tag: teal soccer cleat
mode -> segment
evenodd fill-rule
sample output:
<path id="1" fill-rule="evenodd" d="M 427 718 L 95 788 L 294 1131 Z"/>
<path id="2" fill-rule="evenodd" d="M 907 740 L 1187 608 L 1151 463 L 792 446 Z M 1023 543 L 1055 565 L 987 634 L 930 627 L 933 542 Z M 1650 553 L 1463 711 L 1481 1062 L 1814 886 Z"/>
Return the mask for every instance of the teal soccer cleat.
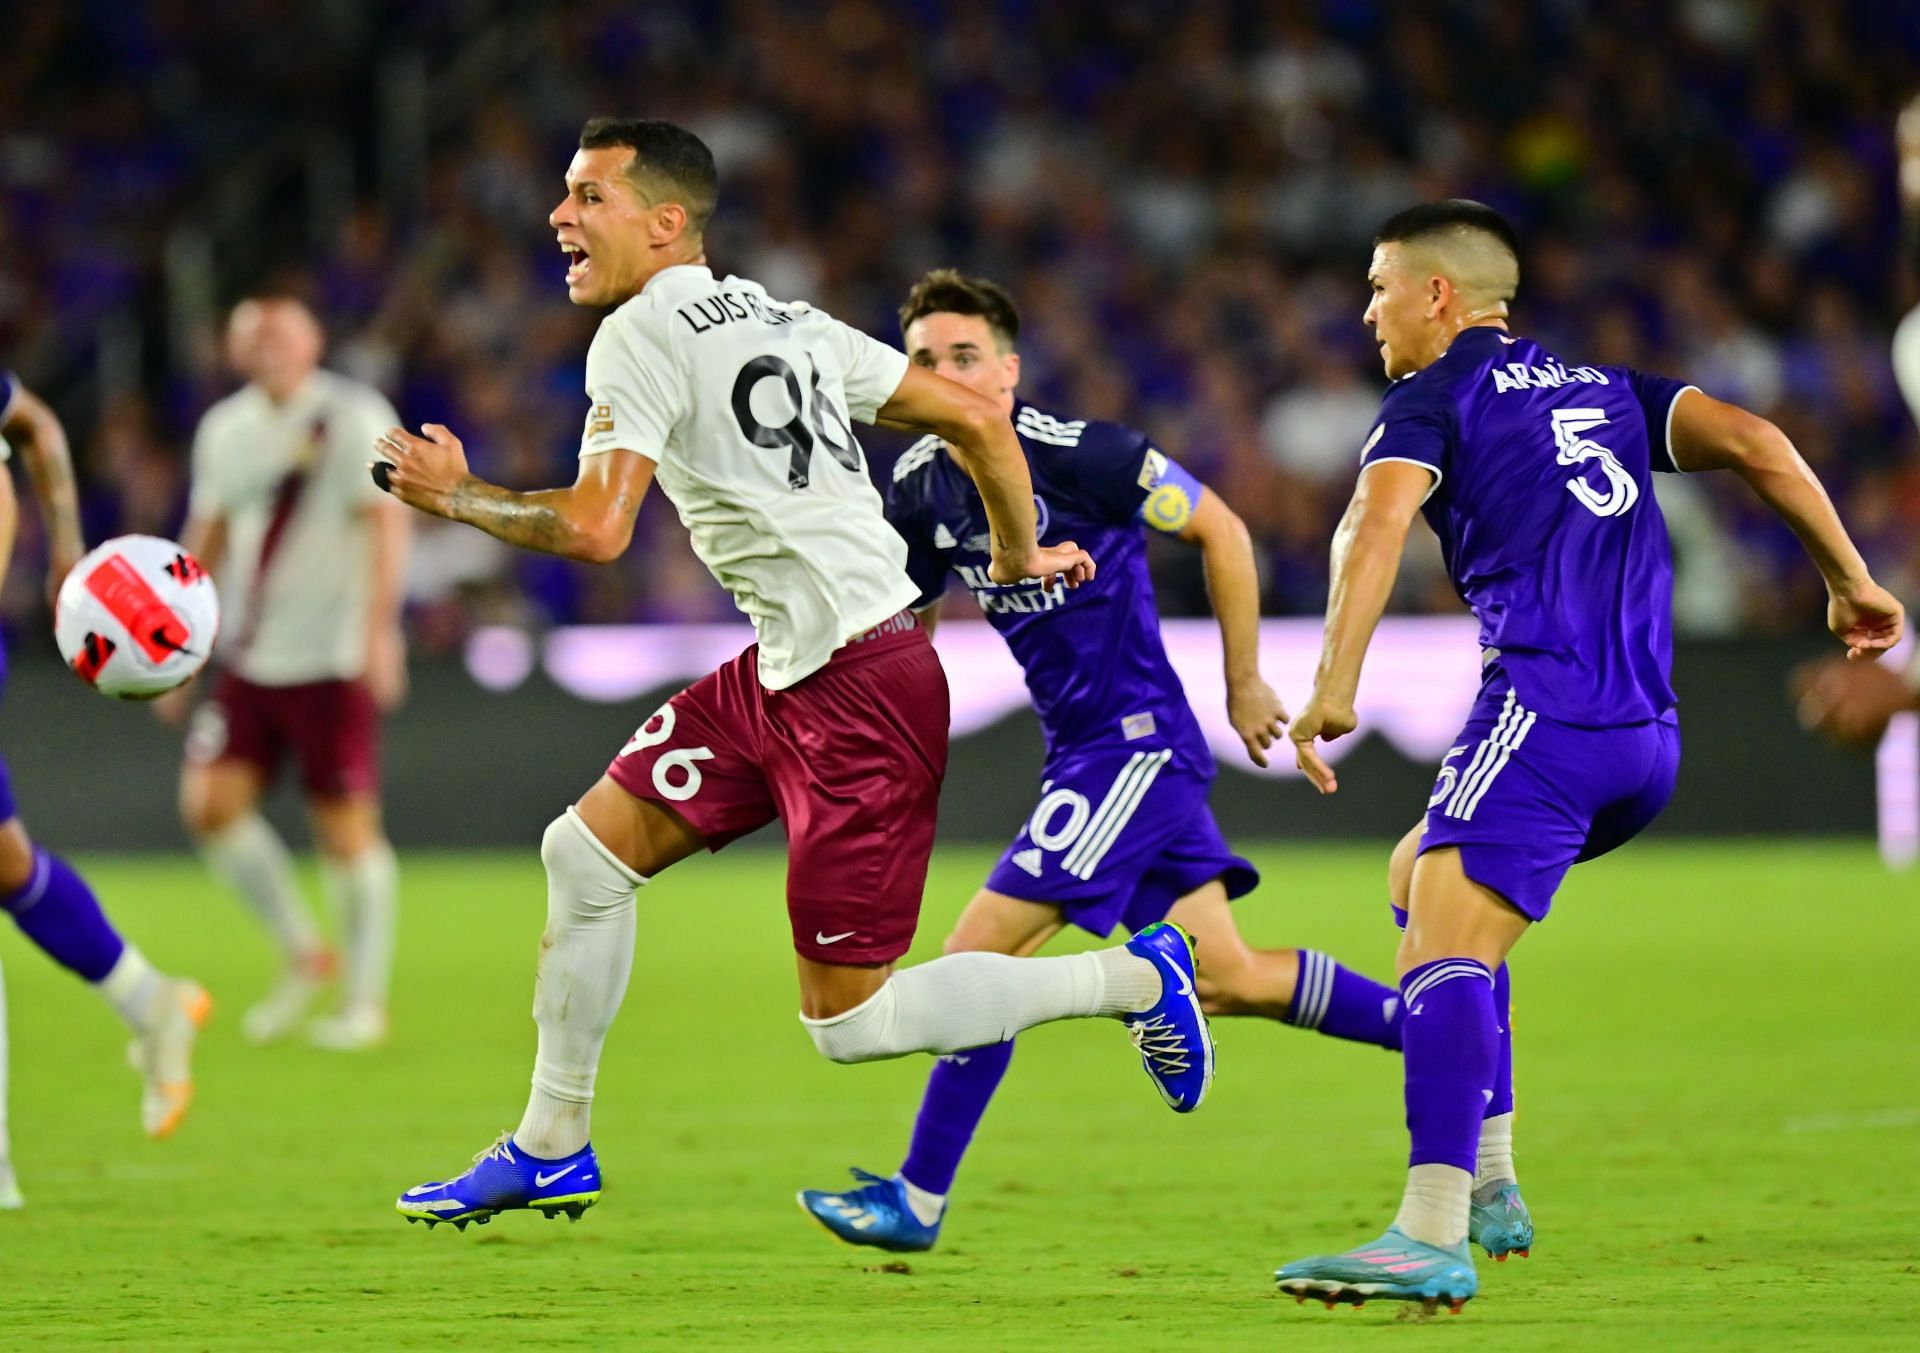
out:
<path id="1" fill-rule="evenodd" d="M 910 1209 L 901 1177 L 885 1178 L 855 1167 L 851 1173 L 862 1187 L 839 1193 L 820 1190 L 802 1190 L 796 1197 L 801 1208 L 834 1235 L 846 1243 L 896 1252 L 918 1252 L 932 1249 L 939 1236 L 940 1221 L 927 1226 Z"/>
<path id="2" fill-rule="evenodd" d="M 1124 946 L 1128 951 L 1156 965 L 1163 982 L 1161 999 L 1145 1011 L 1121 1017 L 1151 1079 L 1167 1104 L 1182 1114 L 1199 1108 L 1214 1075 L 1214 1045 L 1194 987 L 1192 940 L 1176 925 L 1160 921 L 1141 930 Z"/>
<path id="3" fill-rule="evenodd" d="M 1481 1245 L 1492 1259 L 1504 1263 L 1511 1253 L 1528 1258 L 1534 1238 L 1534 1227 L 1528 1210 L 1520 1195 L 1517 1183 L 1509 1181 L 1496 1185 L 1485 1203 L 1480 1202 L 1478 1190 L 1470 1208 L 1469 1243 Z"/>
<path id="4" fill-rule="evenodd" d="M 538 1210 L 551 1219 L 564 1212 L 573 1221 L 600 1199 L 601 1176 L 591 1144 L 557 1161 L 528 1157 L 506 1132 L 491 1147 L 476 1156 L 471 1168 L 450 1181 L 426 1183 L 409 1189 L 396 1201 L 396 1210 L 410 1222 L 425 1221 L 431 1226 L 448 1221 L 463 1231 L 469 1222 L 487 1224 L 495 1214 L 509 1210 Z"/>
<path id="5" fill-rule="evenodd" d="M 1418 1301 L 1431 1310 L 1445 1304 L 1456 1315 L 1477 1292 L 1477 1279 L 1466 1241 L 1448 1250 L 1417 1241 L 1392 1227 L 1378 1240 L 1342 1254 L 1311 1257 L 1289 1263 L 1275 1274 L 1280 1289 L 1304 1303 L 1309 1297 L 1323 1301 L 1329 1309 L 1341 1303 L 1359 1306 L 1369 1299 Z"/>

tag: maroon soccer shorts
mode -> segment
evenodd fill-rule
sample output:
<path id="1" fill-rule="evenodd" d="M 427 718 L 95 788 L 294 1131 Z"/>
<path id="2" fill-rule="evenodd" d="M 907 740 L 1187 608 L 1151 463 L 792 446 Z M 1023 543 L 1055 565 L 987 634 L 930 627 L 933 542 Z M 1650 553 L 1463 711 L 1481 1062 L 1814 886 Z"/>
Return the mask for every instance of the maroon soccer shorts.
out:
<path id="1" fill-rule="evenodd" d="M 788 907 L 795 951 L 819 962 L 852 965 L 888 964 L 908 951 L 916 928 L 935 831 L 938 796 L 948 756 L 949 694 L 943 670 L 922 628 L 905 612 L 837 651 L 825 666 L 785 691 L 767 691 L 759 684 L 754 646 L 671 699 L 641 726 L 607 771 L 631 795 L 663 805 L 687 821 L 712 850 L 780 818 L 789 839 Z"/>
<path id="2" fill-rule="evenodd" d="M 200 764 L 238 760 L 258 769 L 263 779 L 270 782 L 287 753 L 297 759 L 305 791 L 314 798 L 333 798 L 351 794 L 377 794 L 379 787 L 380 718 L 369 688 L 361 681 L 336 680 L 280 686 L 258 685 L 224 670 L 217 678 L 211 698 L 196 712 L 187 736 L 187 759 Z"/>

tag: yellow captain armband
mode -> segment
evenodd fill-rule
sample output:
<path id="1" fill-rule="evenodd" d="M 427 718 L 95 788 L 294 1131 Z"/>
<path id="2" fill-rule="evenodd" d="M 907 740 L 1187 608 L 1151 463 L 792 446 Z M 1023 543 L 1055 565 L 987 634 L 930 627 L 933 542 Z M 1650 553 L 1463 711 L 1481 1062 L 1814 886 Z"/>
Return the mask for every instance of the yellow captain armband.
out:
<path id="1" fill-rule="evenodd" d="M 1204 489 L 1196 478 L 1158 450 L 1149 449 L 1143 463 L 1139 482 L 1148 492 L 1139 509 L 1139 517 L 1150 529 L 1176 535 L 1189 525 Z"/>

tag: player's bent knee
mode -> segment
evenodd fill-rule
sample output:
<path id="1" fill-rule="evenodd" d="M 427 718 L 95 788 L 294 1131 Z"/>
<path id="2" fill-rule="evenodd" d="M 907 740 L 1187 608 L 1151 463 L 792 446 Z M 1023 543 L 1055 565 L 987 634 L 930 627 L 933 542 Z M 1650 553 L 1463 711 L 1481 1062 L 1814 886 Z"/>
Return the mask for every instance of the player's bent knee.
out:
<path id="1" fill-rule="evenodd" d="M 813 1019 L 802 1016 L 801 1020 L 821 1054 L 836 1063 L 849 1064 L 888 1059 L 903 1054 L 889 1046 L 897 1005 L 897 991 L 890 979 L 865 1001 L 845 1012 L 825 1018 Z"/>
<path id="2" fill-rule="evenodd" d="M 190 769 L 182 778 L 179 795 L 179 807 L 182 824 L 191 837 L 202 839 L 218 835 L 251 812 L 255 801 L 254 796 L 216 774 Z"/>
<path id="3" fill-rule="evenodd" d="M 598 840 L 571 806 L 550 822 L 542 838 L 541 859 L 549 880 L 550 914 L 555 905 L 564 904 L 568 909 L 588 913 L 607 912 L 634 905 L 636 889 L 646 881 L 620 861 L 605 845 Z"/>

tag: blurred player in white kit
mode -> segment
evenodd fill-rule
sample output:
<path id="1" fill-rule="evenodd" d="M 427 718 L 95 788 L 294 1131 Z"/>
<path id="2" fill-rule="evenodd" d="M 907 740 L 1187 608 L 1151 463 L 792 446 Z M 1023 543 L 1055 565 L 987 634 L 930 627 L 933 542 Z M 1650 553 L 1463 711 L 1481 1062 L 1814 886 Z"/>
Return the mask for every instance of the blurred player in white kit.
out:
<path id="1" fill-rule="evenodd" d="M 211 870 L 241 895 L 279 950 L 284 969 L 270 991 L 244 1016 L 243 1031 L 256 1043 L 293 1033 L 339 967 L 340 1008 L 308 1029 L 313 1042 L 342 1050 L 371 1046 L 385 1037 L 397 891 L 396 863 L 382 827 L 379 776 L 379 719 L 405 696 L 405 655 L 399 617 L 409 524 L 406 510 L 367 482 L 364 449 L 397 415 L 377 389 L 319 367 L 325 337 L 315 316 L 293 296 L 261 295 L 236 306 L 227 331 L 229 358 L 248 385 L 208 409 L 195 435 L 189 518 L 182 543 L 218 576 L 226 611 L 216 656 L 221 673 L 189 725 L 180 791 L 182 820 Z M 288 755 L 297 762 L 327 894 L 337 916 L 342 952 L 337 964 L 300 892 L 285 843 L 258 811 L 260 797 Z M 184 713 L 184 696 L 169 713 Z"/>

